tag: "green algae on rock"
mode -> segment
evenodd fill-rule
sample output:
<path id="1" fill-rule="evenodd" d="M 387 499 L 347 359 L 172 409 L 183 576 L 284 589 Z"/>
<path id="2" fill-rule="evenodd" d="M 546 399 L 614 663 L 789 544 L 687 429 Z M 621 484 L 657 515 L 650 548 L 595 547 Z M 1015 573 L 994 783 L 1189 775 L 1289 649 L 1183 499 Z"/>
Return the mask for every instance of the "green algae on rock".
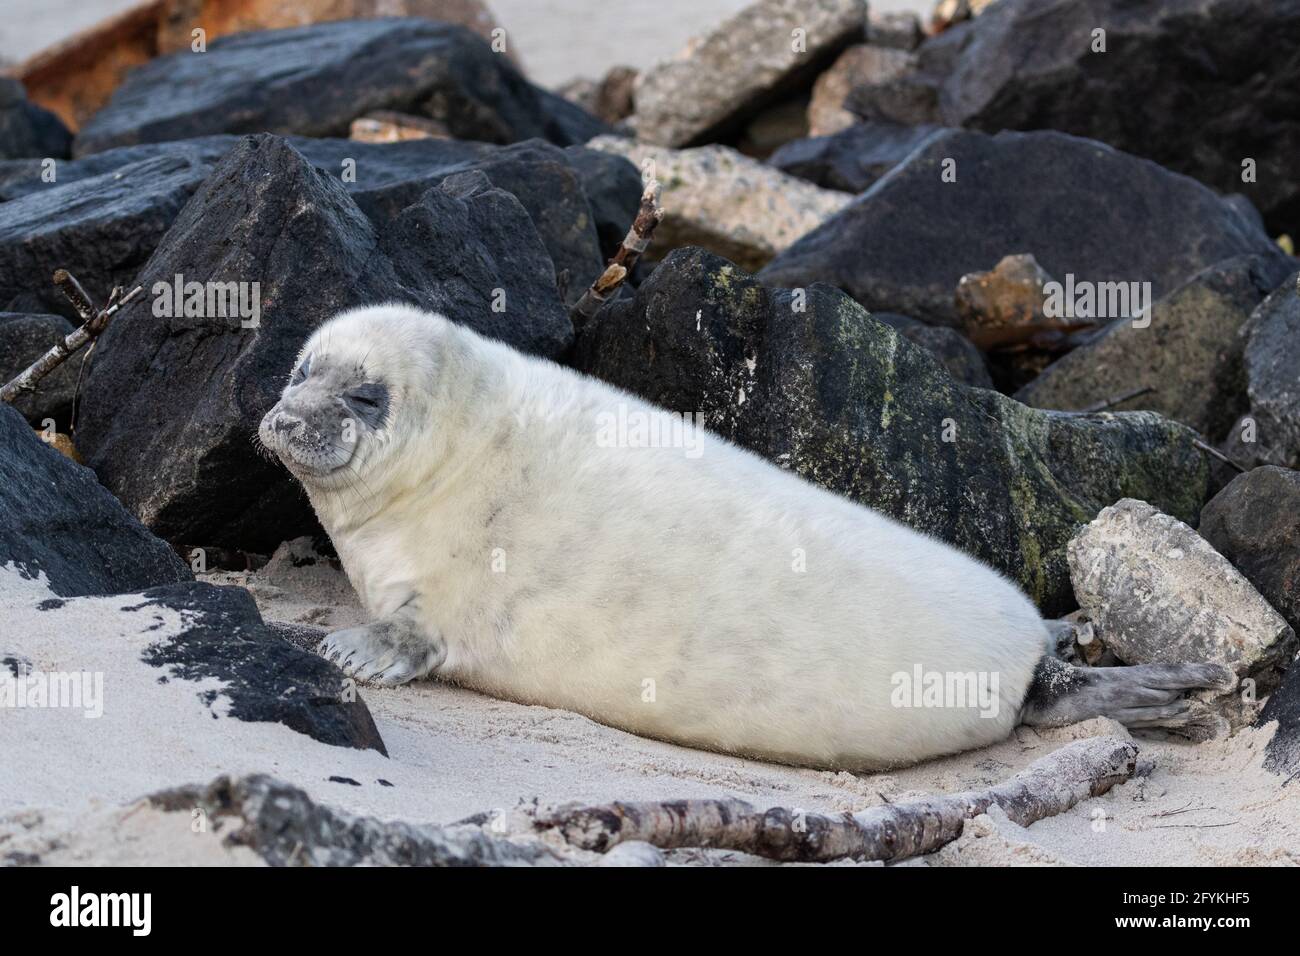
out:
<path id="1" fill-rule="evenodd" d="M 690 247 L 670 254 L 632 298 L 605 310 L 581 336 L 574 355 L 578 367 L 671 410 L 703 413 L 707 428 L 812 481 L 957 546 L 1015 579 L 1048 615 L 1074 607 L 1064 549 L 1075 530 L 1107 506 L 1125 497 L 1139 498 L 1192 523 L 1205 498 L 1208 468 L 1190 429 L 1149 412 L 1080 414 L 1035 410 L 990 390 L 967 387 L 954 380 L 930 353 L 874 319 L 850 297 L 817 283 L 805 289 L 768 289 L 725 260 Z"/>

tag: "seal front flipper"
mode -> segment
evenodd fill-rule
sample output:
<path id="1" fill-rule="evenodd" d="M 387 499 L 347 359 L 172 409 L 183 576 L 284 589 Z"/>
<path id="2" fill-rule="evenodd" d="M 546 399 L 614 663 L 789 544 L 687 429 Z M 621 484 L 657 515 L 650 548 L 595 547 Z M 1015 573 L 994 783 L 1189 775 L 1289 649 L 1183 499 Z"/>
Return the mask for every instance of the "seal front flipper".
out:
<path id="1" fill-rule="evenodd" d="M 417 602 L 413 598 L 389 616 L 363 626 L 349 628 L 330 633 L 320 645 L 319 652 L 355 679 L 381 685 L 398 685 L 426 676 L 442 664 L 446 657 L 446 645 L 439 633 L 430 634 L 425 625 L 420 622 Z"/>
<path id="2" fill-rule="evenodd" d="M 1198 718 L 1182 694 L 1188 690 L 1206 688 L 1225 690 L 1236 684 L 1233 671 L 1221 665 L 1208 663 L 1152 664 L 1121 667 L 1076 667 L 1051 657 L 1043 657 L 1038 663 L 1021 712 L 1021 724 L 1046 727 L 1062 726 L 1099 716 L 1109 717 L 1131 727 L 1158 727 L 1175 728 Z"/>

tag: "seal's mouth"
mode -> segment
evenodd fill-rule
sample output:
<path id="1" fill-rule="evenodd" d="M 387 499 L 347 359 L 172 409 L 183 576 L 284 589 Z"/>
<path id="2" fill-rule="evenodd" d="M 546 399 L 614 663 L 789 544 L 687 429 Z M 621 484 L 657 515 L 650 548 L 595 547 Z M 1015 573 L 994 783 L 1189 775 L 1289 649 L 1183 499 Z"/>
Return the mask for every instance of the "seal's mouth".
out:
<path id="1" fill-rule="evenodd" d="M 348 468 L 354 456 L 357 443 L 354 439 L 349 442 L 344 434 L 331 435 L 301 418 L 285 411 L 278 405 L 263 418 L 258 430 L 259 442 L 264 449 L 280 461 L 301 480 L 322 479 L 343 471 Z"/>

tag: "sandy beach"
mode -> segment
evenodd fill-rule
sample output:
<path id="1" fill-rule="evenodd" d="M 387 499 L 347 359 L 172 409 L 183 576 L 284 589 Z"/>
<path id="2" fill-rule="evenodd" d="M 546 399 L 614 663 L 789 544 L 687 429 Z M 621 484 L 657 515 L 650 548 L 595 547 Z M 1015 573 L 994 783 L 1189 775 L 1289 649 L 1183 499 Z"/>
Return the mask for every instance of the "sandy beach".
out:
<path id="1" fill-rule="evenodd" d="M 131 596 L 75 599 L 80 626 L 75 632 L 43 633 L 41 616 L 23 598 L 44 594 L 40 584 L 6 577 L 0 590 L 19 639 L 13 649 L 48 670 L 105 672 L 104 716 L 90 721 L 78 713 L 16 711 L 0 722 L 0 748 L 15 771 L 0 779 L 0 852 L 38 855 L 45 863 L 259 863 L 254 854 L 191 831 L 189 814 L 165 814 L 136 801 L 150 793 L 188 783 L 203 784 L 222 774 L 266 773 L 300 787 L 321 803 L 378 819 L 448 824 L 485 811 L 531 839 L 511 815 L 518 808 L 580 802 L 735 797 L 753 804 L 835 812 L 994 785 L 1072 739 L 1128 732 L 1106 718 L 1043 733 L 1026 727 L 996 746 L 886 773 L 867 774 L 800 769 L 698 751 L 631 735 L 593 722 L 579 714 L 498 700 L 436 681 L 360 690 L 389 749 L 389 756 L 321 744 L 278 724 L 250 723 L 224 717 L 220 685 L 171 679 L 163 696 L 139 683 L 157 679 L 139 660 L 139 637 L 114 627 Z M 959 840 L 910 865 L 1294 865 L 1300 862 L 1300 792 L 1262 768 L 1268 728 L 1197 746 L 1142 736 L 1136 778 L 1059 816 L 1020 828 L 996 810 L 973 821 Z M 326 562 L 304 563 L 309 547 L 297 541 L 258 573 L 212 572 L 206 581 L 249 587 L 267 619 L 333 629 L 364 620 L 344 575 Z M 727 865 L 766 863 L 746 854 L 694 850 L 669 853 L 669 863 Z M 181 627 L 179 616 L 160 608 L 156 625 L 162 635 Z M 199 702 L 207 692 L 219 697 L 209 708 Z M 582 852 L 560 846 L 559 852 L 581 858 Z"/>

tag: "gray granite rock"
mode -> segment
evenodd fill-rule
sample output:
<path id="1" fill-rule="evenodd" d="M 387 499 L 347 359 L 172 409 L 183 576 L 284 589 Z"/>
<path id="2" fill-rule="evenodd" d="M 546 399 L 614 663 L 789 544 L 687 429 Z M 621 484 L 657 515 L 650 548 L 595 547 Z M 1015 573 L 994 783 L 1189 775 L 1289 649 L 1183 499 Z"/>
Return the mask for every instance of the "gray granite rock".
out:
<path id="1" fill-rule="evenodd" d="M 1071 580 L 1080 606 L 1093 622 L 1101 640 L 1126 664 L 1212 662 L 1228 665 L 1241 677 L 1254 678 L 1261 693 L 1275 687 L 1296 651 L 1295 631 L 1238 570 L 1188 525 L 1143 501 L 1126 498 L 1105 509 L 1071 540 L 1067 549 Z"/>
<path id="2" fill-rule="evenodd" d="M 635 111 L 630 120 L 640 140 L 677 148 L 722 140 L 743 128 L 745 122 L 798 87 L 808 84 L 846 45 L 863 39 L 867 7 L 858 0 L 757 0 L 693 42 L 678 56 L 641 73 L 634 90 Z"/>

